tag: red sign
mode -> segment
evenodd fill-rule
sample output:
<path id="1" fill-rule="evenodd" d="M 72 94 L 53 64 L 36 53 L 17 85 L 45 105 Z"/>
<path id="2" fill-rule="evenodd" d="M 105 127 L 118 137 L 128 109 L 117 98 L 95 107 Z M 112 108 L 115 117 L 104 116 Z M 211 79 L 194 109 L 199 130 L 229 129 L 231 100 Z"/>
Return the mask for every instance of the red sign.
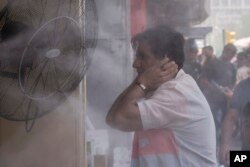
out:
<path id="1" fill-rule="evenodd" d="M 146 25 L 146 7 L 145 0 L 130 0 L 130 16 L 131 24 L 130 22 L 131 27 L 130 28 L 131 32 L 131 36 L 133 36 L 138 33 L 144 30 Z"/>

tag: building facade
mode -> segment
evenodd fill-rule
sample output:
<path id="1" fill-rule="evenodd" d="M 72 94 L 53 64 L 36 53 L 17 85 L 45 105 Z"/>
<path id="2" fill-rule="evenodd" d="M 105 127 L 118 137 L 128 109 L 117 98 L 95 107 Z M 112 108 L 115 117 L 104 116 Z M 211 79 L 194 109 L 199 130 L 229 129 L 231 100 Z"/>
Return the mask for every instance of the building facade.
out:
<path id="1" fill-rule="evenodd" d="M 221 28 L 231 28 L 236 30 L 240 28 L 238 26 L 242 24 L 242 17 L 249 15 L 250 15 L 250 1 L 248 0 L 211 0 L 211 18 L 212 24 Z"/>

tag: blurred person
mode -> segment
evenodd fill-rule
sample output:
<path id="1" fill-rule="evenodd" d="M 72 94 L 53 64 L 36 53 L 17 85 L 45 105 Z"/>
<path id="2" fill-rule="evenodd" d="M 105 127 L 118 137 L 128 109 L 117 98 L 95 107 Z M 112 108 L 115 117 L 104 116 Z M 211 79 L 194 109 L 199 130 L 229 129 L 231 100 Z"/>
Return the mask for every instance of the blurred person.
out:
<path id="1" fill-rule="evenodd" d="M 128 88 L 121 93 L 112 106 L 106 117 L 106 121 L 111 127 L 119 129 L 123 131 L 135 131 L 133 144 L 132 159 L 131 167 L 180 167 L 184 166 L 201 167 L 216 167 L 216 153 L 215 128 L 213 118 L 208 103 L 193 78 L 182 70 L 184 59 L 184 39 L 181 34 L 168 27 L 160 27 L 149 29 L 135 36 L 132 40 L 133 46 L 136 46 L 136 55 L 133 66 L 137 71 L 138 75 Z"/>
<path id="2" fill-rule="evenodd" d="M 250 50 L 249 52 L 245 51 L 243 52 L 241 52 L 237 54 L 237 64 L 238 66 L 236 78 L 236 84 L 237 84 L 242 80 L 248 78 L 250 75 Z"/>
<path id="3" fill-rule="evenodd" d="M 247 52 L 245 51 L 241 52 L 240 51 L 237 55 L 237 68 L 239 68 L 245 65 L 245 61 L 247 58 Z"/>
<path id="4" fill-rule="evenodd" d="M 213 47 L 211 46 L 206 46 L 202 48 L 202 55 L 204 58 L 204 60 L 202 64 L 201 76 L 199 80 L 199 82 L 198 82 L 202 89 L 204 88 L 205 89 L 209 83 L 208 83 L 211 78 L 213 78 L 214 72 L 214 66 L 213 68 L 214 61 L 218 61 L 216 57 L 213 52 L 214 52 Z"/>
<path id="5" fill-rule="evenodd" d="M 214 67 L 215 69 L 214 64 L 216 64 L 216 61 L 218 61 L 217 57 L 214 54 L 214 50 L 212 46 L 206 46 L 202 48 L 202 56 L 204 56 L 204 59 L 205 57 L 203 64 L 202 62 L 201 77 L 199 80 L 199 83 L 204 84 L 205 84 L 206 87 L 207 82 L 208 82 L 213 79 L 214 75 Z M 203 86 L 202 84 L 201 86 Z"/>
<path id="6" fill-rule="evenodd" d="M 195 39 L 191 38 L 186 40 L 184 50 L 185 56 L 185 60 L 184 64 L 183 69 L 186 73 L 190 75 L 197 81 L 199 79 L 201 71 L 201 65 L 199 61 L 198 54 L 198 47 L 195 41 Z"/>
<path id="7" fill-rule="evenodd" d="M 236 79 L 236 69 L 230 61 L 235 55 L 237 50 L 235 46 L 231 44 L 227 44 L 229 45 L 225 45 L 222 54 L 220 58 L 217 58 L 213 53 L 213 46 L 207 46 L 203 48 L 203 53 L 206 57 L 206 61 L 204 63 L 199 81 L 198 82 L 201 89 L 209 103 L 212 112 L 215 120 L 217 141 L 220 141 L 221 125 L 222 120 L 224 117 L 227 110 L 228 101 L 232 96 L 232 89 L 234 88 Z"/>
<path id="8" fill-rule="evenodd" d="M 236 46 L 234 44 L 230 43 L 228 44 L 226 44 L 223 49 L 222 56 L 221 54 L 221 59 L 226 62 L 231 62 L 234 57 L 236 56 L 237 50 Z"/>
<path id="9" fill-rule="evenodd" d="M 214 50 L 212 46 L 210 44 L 209 46 L 205 46 L 202 48 L 202 52 L 203 53 L 200 55 L 204 57 L 202 63 L 201 62 L 202 66 L 203 66 L 210 63 L 208 62 L 212 60 L 215 58 L 216 58 L 214 54 Z"/>
<path id="10" fill-rule="evenodd" d="M 205 65 L 206 64 L 213 59 L 216 58 L 214 54 L 214 48 L 210 45 L 206 46 L 205 45 L 202 49 L 202 53 L 201 53 L 203 57 L 204 55 L 204 62 L 201 64 Z"/>
<path id="11" fill-rule="evenodd" d="M 217 81 L 216 75 L 217 73 L 216 69 L 218 68 L 220 61 L 214 54 L 214 50 L 212 46 L 210 45 L 202 48 L 202 54 L 205 58 L 205 59 L 202 66 L 201 75 L 198 81 L 198 84 L 209 104 L 214 117 L 216 128 L 217 138 L 218 140 L 219 134 L 221 132 L 218 131 L 220 126 L 222 111 L 227 109 L 226 108 L 226 102 L 224 93 L 221 91 L 220 87 L 217 83 L 216 81 Z"/>
<path id="12" fill-rule="evenodd" d="M 186 60 L 184 61 L 189 62 L 196 62 L 198 61 L 197 56 L 198 58 L 198 47 L 194 38 L 189 38 L 191 39 L 187 39 L 185 42 L 184 51 L 185 52 Z"/>
<path id="13" fill-rule="evenodd" d="M 203 72 L 205 70 L 203 69 L 210 68 L 210 64 L 211 66 L 214 62 L 215 61 L 219 59 L 214 55 L 214 50 L 212 46 L 210 44 L 209 46 L 205 46 L 202 48 L 202 52 L 201 54 L 204 58 L 204 60 L 202 64 L 202 68 Z"/>
<path id="14" fill-rule="evenodd" d="M 242 150 L 246 150 L 250 151 L 250 100 L 246 105 L 243 110 L 242 117 L 241 116 L 242 120 L 242 124 L 241 128 L 242 134 Z"/>
<path id="15" fill-rule="evenodd" d="M 219 60 L 218 64 L 216 68 L 216 76 L 215 81 L 220 85 L 224 87 L 227 87 L 231 89 L 235 86 L 236 78 L 236 69 L 234 65 L 231 61 L 234 56 L 235 56 L 237 52 L 237 48 L 232 44 L 231 43 L 224 46 L 222 54 Z"/>
<path id="16" fill-rule="evenodd" d="M 220 144 L 219 157 L 221 164 L 228 165 L 229 157 L 229 153 L 231 142 L 233 136 L 234 130 L 237 124 L 238 119 L 247 103 L 250 102 L 250 77 L 248 77 L 248 78 L 242 81 L 235 87 L 232 98 L 231 99 L 229 104 L 229 108 L 225 115 L 222 125 L 221 140 Z"/>

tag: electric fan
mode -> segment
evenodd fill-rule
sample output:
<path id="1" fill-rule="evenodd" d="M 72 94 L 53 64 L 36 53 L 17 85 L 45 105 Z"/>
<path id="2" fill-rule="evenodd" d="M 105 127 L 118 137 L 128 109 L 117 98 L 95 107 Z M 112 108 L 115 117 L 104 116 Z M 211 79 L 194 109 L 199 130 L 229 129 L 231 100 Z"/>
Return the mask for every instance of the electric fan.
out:
<path id="1" fill-rule="evenodd" d="M 25 121 L 27 132 L 31 129 L 36 119 L 51 111 L 66 99 L 66 98 L 78 85 L 84 76 L 96 45 L 97 37 L 97 14 L 94 0 L 24 0 L 22 1 L 14 0 L 7 2 L 0 12 L 1 38 L 0 47 L 3 53 L 0 57 L 0 116 L 12 121 Z"/>

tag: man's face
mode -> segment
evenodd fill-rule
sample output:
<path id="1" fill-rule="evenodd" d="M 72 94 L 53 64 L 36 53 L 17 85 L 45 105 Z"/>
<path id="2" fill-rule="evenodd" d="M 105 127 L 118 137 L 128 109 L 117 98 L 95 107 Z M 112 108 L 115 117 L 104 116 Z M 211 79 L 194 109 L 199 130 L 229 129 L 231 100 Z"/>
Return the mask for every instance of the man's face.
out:
<path id="1" fill-rule="evenodd" d="M 202 50 L 202 55 L 203 55 L 208 58 L 213 56 L 212 50 L 211 52 L 209 49 L 205 48 Z"/>
<path id="2" fill-rule="evenodd" d="M 222 54 L 222 59 L 229 62 L 230 60 L 231 62 L 231 59 L 235 56 L 233 55 L 231 50 L 227 48 L 224 48 Z"/>
<path id="3" fill-rule="evenodd" d="M 237 56 L 237 66 L 240 67 L 244 66 L 245 64 L 246 58 L 243 56 Z"/>
<path id="4" fill-rule="evenodd" d="M 196 59 L 198 55 L 198 50 L 196 49 L 191 49 L 186 52 L 186 56 L 187 60 L 192 60 L 190 61 L 196 60 Z"/>
<path id="5" fill-rule="evenodd" d="M 154 65 L 155 65 L 161 61 L 157 59 L 156 59 L 154 55 L 151 51 L 151 49 L 148 43 L 146 42 L 141 42 L 137 44 L 137 49 L 135 51 L 135 59 L 133 63 L 133 68 L 135 68 L 136 69 L 138 74 L 142 73 L 146 70 Z"/>

